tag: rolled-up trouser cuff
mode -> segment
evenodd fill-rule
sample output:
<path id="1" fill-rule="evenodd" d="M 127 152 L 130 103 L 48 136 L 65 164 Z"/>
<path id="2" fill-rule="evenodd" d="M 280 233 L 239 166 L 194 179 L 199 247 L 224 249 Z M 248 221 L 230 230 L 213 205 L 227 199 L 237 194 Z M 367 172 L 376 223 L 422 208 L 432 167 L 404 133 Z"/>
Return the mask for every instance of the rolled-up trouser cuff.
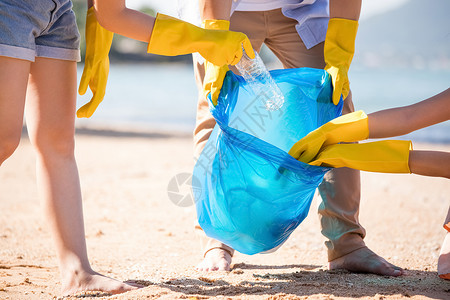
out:
<path id="1" fill-rule="evenodd" d="M 328 249 L 328 261 L 332 261 L 338 258 L 346 255 L 359 249 L 363 248 L 367 248 L 362 238 L 359 234 L 355 233 L 347 233 L 339 239 L 335 241 L 326 241 L 325 244 Z"/>

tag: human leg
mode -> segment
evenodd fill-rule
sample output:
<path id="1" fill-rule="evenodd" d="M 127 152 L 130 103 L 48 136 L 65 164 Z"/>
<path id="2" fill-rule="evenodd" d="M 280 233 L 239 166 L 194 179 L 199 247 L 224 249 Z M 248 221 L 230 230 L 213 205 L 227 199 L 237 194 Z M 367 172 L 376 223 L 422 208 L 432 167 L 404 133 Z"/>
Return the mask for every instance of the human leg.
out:
<path id="1" fill-rule="evenodd" d="M 195 231 L 201 243 L 203 258 L 201 262 L 197 265 L 197 269 L 201 271 L 229 271 L 234 251 L 233 249 L 217 240 L 208 237 L 197 223 L 195 227 Z M 196 83 L 199 93 L 199 97 L 197 109 L 196 124 L 194 132 L 194 157 L 197 159 L 200 155 L 215 125 L 215 121 L 209 111 L 207 100 L 203 97 L 202 90 L 204 75 L 204 65 L 199 63 L 194 58 L 194 70 Z M 259 12 L 235 12 L 230 19 L 230 30 L 244 32 L 249 38 L 254 49 L 258 51 L 263 43 L 265 31 L 260 29 L 265 27 L 260 25 L 263 20 L 263 15 Z"/>
<path id="2" fill-rule="evenodd" d="M 93 290 L 114 293 L 120 293 L 134 289 L 134 287 L 113 279 L 101 275 L 92 270 L 88 260 L 85 240 L 80 185 L 77 167 L 74 155 L 74 126 L 76 94 L 76 63 L 72 61 L 65 61 L 43 58 L 36 58 L 36 62 L 31 66 L 27 98 L 27 122 L 30 139 L 37 152 L 37 172 L 38 188 L 55 242 L 58 256 L 62 281 L 62 291 L 64 295 Z"/>
<path id="3" fill-rule="evenodd" d="M 229 271 L 234 250 L 233 249 L 217 240 L 207 237 L 201 227 L 197 224 L 195 227 L 195 232 L 200 241 L 203 260 L 195 267 L 200 271 Z M 194 137 L 194 158 L 197 159 L 203 150 L 208 139 L 215 125 L 215 121 L 209 111 L 209 107 L 207 102 L 203 95 L 202 90 L 204 75 L 204 64 L 200 64 L 194 58 L 194 70 L 196 82 L 199 93 L 199 97 L 197 109 L 196 124 L 193 137 Z"/>
<path id="4" fill-rule="evenodd" d="M 444 278 L 442 279 L 450 280 L 450 208 L 449 208 L 446 219 L 444 223 L 444 227 L 447 231 L 443 244 L 442 244 L 438 260 L 438 273 L 439 277 Z"/>
<path id="5" fill-rule="evenodd" d="M 14 152 L 18 145 L 20 140 L 23 122 L 24 105 L 30 65 L 29 61 L 0 56 L 0 143 L 0 166 Z"/>
<path id="6" fill-rule="evenodd" d="M 322 200 L 319 210 L 323 235 L 327 238 L 328 258 L 330 262 L 330 269 L 342 268 L 354 271 L 396 276 L 402 273 L 401 269 L 392 265 L 366 247 L 364 242 L 365 230 L 360 224 L 358 219 L 360 198 L 360 175 L 359 171 L 346 168 L 339 168 L 328 172 L 319 188 Z M 267 45 L 280 60 L 285 68 L 309 67 L 322 69 L 325 65 L 323 54 L 323 42 L 309 49 L 308 50 L 295 29 L 296 21 L 283 16 L 280 11 L 271 11 L 266 13 L 271 26 L 270 35 L 265 41 Z M 351 92 L 344 102 L 343 114 L 354 111 Z"/>

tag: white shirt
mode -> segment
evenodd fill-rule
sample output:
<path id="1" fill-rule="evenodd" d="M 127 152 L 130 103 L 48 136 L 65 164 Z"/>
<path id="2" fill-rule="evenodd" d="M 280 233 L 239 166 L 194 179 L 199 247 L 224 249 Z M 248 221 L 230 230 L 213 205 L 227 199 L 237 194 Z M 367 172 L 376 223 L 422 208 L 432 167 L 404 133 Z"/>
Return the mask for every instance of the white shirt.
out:
<path id="1" fill-rule="evenodd" d="M 297 20 L 296 29 L 303 42 L 308 49 L 325 40 L 329 17 L 329 0 L 275 0 L 271 1 L 265 0 L 233 0 L 231 14 L 240 7 L 242 2 L 247 3 L 244 8 L 249 5 L 253 5 L 251 11 L 257 10 L 254 5 L 259 5 L 259 3 L 268 5 L 268 2 L 278 3 L 277 7 L 282 3 L 282 12 L 286 17 Z M 201 24 L 198 2 L 198 0 L 179 0 L 179 9 L 180 17 L 187 21 L 200 26 Z"/>
<path id="2" fill-rule="evenodd" d="M 281 8 L 288 4 L 293 4 L 298 3 L 298 0 L 274 0 L 276 1 L 270 0 L 241 0 L 237 6 L 235 10 L 238 11 L 267 11 Z"/>

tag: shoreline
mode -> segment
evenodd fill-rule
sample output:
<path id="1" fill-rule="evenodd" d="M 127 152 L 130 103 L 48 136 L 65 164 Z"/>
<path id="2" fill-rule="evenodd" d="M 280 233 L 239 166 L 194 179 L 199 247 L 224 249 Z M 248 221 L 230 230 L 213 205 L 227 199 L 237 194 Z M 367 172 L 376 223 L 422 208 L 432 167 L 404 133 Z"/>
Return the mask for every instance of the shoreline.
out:
<path id="1" fill-rule="evenodd" d="M 101 136 L 110 137 L 161 138 L 188 138 L 193 139 L 193 134 L 194 128 L 191 128 L 182 130 L 180 126 L 175 126 L 171 129 L 162 130 L 160 126 L 138 125 L 126 124 L 97 124 L 86 126 L 86 124 L 75 126 L 76 136 Z M 443 138 L 436 137 L 432 135 L 425 137 L 427 133 L 426 128 L 420 130 L 400 137 L 386 138 L 387 139 L 411 140 L 414 145 L 432 144 L 430 145 L 441 145 L 445 147 L 450 146 L 450 135 Z M 26 125 L 24 125 L 22 129 L 22 138 L 28 138 Z M 384 139 L 369 139 L 366 141 L 373 141 L 382 140 Z"/>

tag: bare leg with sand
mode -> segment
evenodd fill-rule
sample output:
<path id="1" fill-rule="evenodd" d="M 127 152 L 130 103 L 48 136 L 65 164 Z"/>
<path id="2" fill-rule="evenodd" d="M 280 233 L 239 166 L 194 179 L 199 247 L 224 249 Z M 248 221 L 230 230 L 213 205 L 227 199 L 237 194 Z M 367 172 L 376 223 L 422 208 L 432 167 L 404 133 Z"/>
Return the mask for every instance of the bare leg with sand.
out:
<path id="1" fill-rule="evenodd" d="M 2 162 L 13 153 L 20 139 L 25 99 L 25 95 L 27 91 L 27 122 L 30 139 L 37 152 L 37 174 L 39 191 L 56 245 L 62 281 L 62 294 L 66 295 L 84 291 L 100 291 L 114 294 L 136 289 L 135 287 L 107 277 L 93 271 L 90 266 L 87 255 L 84 230 L 80 186 L 77 168 L 74 156 L 74 125 L 76 94 L 76 62 L 42 58 L 36 58 L 35 63 L 11 58 L 0 57 L 0 90 L 4 91 L 0 95 L 0 138 L 1 144 L 0 149 Z"/>

